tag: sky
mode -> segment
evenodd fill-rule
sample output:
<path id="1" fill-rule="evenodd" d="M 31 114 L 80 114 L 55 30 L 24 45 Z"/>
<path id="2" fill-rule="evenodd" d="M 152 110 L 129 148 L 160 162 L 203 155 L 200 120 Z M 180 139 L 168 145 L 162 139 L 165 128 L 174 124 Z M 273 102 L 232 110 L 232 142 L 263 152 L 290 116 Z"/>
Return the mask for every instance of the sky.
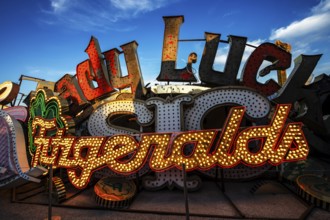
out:
<path id="1" fill-rule="evenodd" d="M 84 52 L 92 36 L 97 38 L 102 51 L 118 48 L 122 45 L 135 40 L 138 44 L 138 54 L 145 85 L 149 82 L 154 84 L 160 71 L 164 29 L 163 16 L 184 15 L 184 22 L 181 26 L 179 39 L 203 39 L 205 32 L 220 33 L 222 40 L 227 40 L 228 35 L 244 36 L 248 38 L 248 43 L 257 46 L 265 42 L 274 42 L 278 39 L 292 45 L 292 65 L 286 72 L 290 73 L 293 67 L 293 60 L 301 54 L 311 55 L 323 54 L 313 73 L 314 77 L 323 73 L 330 74 L 330 0 L 279 0 L 275 1 L 253 0 L 113 0 L 0 0 L 0 83 L 7 81 L 18 82 L 20 76 L 24 75 L 41 78 L 50 81 L 57 81 L 66 73 L 75 74 L 77 65 L 88 58 L 88 54 Z M 177 68 L 182 68 L 186 65 L 188 54 L 195 51 L 198 56 L 198 62 L 192 66 L 197 74 L 205 42 L 200 41 L 179 42 Z M 215 70 L 222 71 L 226 60 L 228 49 L 228 44 L 220 43 L 214 65 Z M 21 92 L 28 93 L 36 87 L 27 82 L 23 82 Z M 249 54 L 253 51 L 253 47 L 246 47 L 241 66 L 241 70 Z M 269 76 L 257 78 L 261 82 L 269 78 L 276 78 L 276 74 L 274 70 Z M 127 72 L 123 56 L 121 55 L 121 65 L 123 73 Z"/>

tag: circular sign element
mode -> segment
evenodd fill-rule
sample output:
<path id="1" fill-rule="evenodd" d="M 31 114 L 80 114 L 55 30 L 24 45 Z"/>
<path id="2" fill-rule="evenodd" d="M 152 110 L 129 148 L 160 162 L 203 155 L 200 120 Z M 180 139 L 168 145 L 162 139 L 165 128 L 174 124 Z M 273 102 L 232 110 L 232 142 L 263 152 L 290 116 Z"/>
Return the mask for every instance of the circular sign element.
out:
<path id="1" fill-rule="evenodd" d="M 118 209 L 122 208 L 126 208 L 129 206 L 132 199 L 136 193 L 137 189 L 135 184 L 132 180 L 128 180 L 121 178 L 114 178 L 106 177 L 98 181 L 94 187 L 94 191 L 96 196 L 96 201 L 98 205 L 108 208 L 114 208 Z"/>
<path id="2" fill-rule="evenodd" d="M 298 177 L 307 174 L 313 174 L 317 176 L 322 176 L 324 172 L 323 171 L 324 169 L 322 165 L 317 161 L 309 158 L 310 159 L 308 159 L 304 161 L 300 161 L 288 163 L 284 163 L 283 166 L 283 172 L 282 176 L 287 180 L 290 182 L 295 182 L 297 178 Z"/>
<path id="3" fill-rule="evenodd" d="M 315 175 L 302 175 L 297 178 L 297 183 L 299 187 L 299 194 L 306 200 L 311 203 L 316 205 L 317 206 L 327 210 L 330 210 L 330 182 L 327 181 L 323 178 Z"/>

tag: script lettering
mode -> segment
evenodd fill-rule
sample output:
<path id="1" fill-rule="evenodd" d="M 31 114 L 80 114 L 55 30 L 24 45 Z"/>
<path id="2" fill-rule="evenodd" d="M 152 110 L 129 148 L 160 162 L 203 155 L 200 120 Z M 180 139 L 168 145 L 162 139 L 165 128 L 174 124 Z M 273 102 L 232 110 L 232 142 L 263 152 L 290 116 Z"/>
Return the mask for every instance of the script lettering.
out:
<path id="1" fill-rule="evenodd" d="M 47 129 L 54 129 L 54 120 L 47 120 L 40 117 L 35 117 L 33 122 L 34 134 L 34 144 L 38 147 L 34 159 L 34 166 L 39 162 L 46 164 L 52 164 L 59 167 L 64 167 L 68 169 L 68 175 L 71 182 L 76 188 L 85 188 L 94 170 L 107 166 L 115 172 L 127 175 L 138 171 L 145 163 L 150 154 L 149 166 L 153 171 L 160 172 L 175 167 L 181 169 L 181 164 L 185 163 L 188 171 L 196 169 L 209 169 L 216 165 L 226 168 L 236 166 L 240 161 L 250 166 L 258 166 L 268 162 L 274 164 L 279 164 L 284 161 L 292 161 L 304 159 L 308 154 L 308 145 L 303 133 L 301 123 L 288 123 L 284 130 L 284 125 L 291 105 L 278 105 L 270 125 L 251 127 L 245 129 L 238 133 L 239 127 L 245 111 L 245 107 L 238 107 L 232 108 L 222 131 L 218 130 L 211 130 L 147 134 L 135 136 L 125 135 L 116 135 L 109 137 L 81 137 L 63 136 L 64 132 L 61 128 L 54 137 L 46 137 Z M 258 153 L 252 153 L 248 148 L 248 143 L 253 140 L 263 140 Z M 192 150 L 187 154 L 184 149 L 192 146 Z M 214 143 L 215 137 L 220 134 L 219 142 Z M 50 146 L 52 151 L 49 153 Z"/>
<path id="2" fill-rule="evenodd" d="M 114 91 L 113 87 L 111 86 L 108 78 L 107 77 L 105 66 L 98 42 L 96 38 L 92 37 L 86 50 L 85 51 L 89 54 L 90 59 L 82 62 L 83 63 L 78 64 L 76 69 L 78 81 L 81 88 L 86 98 L 90 101 L 100 97 L 106 94 Z M 97 83 L 97 86 L 94 86 L 94 83 Z"/>

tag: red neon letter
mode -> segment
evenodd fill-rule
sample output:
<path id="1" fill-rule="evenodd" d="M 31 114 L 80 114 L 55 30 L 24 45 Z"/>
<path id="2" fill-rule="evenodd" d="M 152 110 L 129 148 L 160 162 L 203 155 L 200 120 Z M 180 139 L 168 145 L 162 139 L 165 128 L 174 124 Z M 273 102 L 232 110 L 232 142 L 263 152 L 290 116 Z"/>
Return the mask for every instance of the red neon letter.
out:
<path id="1" fill-rule="evenodd" d="M 262 76 L 266 75 L 272 70 L 283 70 L 289 68 L 291 64 L 291 54 L 282 49 L 274 44 L 270 43 L 264 43 L 255 49 L 246 62 L 244 67 L 242 76 L 241 80 L 245 86 L 251 87 L 259 91 L 263 94 L 267 96 L 271 95 L 280 89 L 280 87 L 274 80 L 270 80 L 263 84 L 258 83 L 256 79 L 257 73 L 264 60 L 268 61 L 273 62 L 273 64 L 263 69 L 259 74 Z"/>
<path id="2" fill-rule="evenodd" d="M 89 101 L 93 100 L 105 94 L 115 91 L 110 84 L 106 74 L 106 70 L 98 42 L 96 38 L 92 37 L 86 50 L 85 51 L 89 56 L 90 60 L 86 60 L 81 63 L 77 65 L 77 76 L 79 84 L 84 94 Z M 94 88 L 93 81 L 97 83 L 98 87 Z"/>
<path id="3" fill-rule="evenodd" d="M 123 89 L 129 87 L 131 88 L 131 93 L 123 93 L 118 96 L 117 99 L 134 98 L 141 98 L 146 92 L 144 85 L 140 67 L 137 52 L 137 48 L 138 44 L 134 41 L 121 46 L 124 54 L 127 67 L 128 75 L 123 77 L 122 75 L 121 68 L 119 60 L 120 51 L 115 48 L 110 50 L 103 53 L 105 58 L 108 70 L 108 76 L 113 87 L 116 88 Z"/>
<path id="4" fill-rule="evenodd" d="M 55 87 L 55 92 L 59 92 L 61 97 L 66 98 L 64 99 L 70 100 L 69 103 L 71 103 L 70 107 L 70 111 L 74 113 L 78 113 L 87 103 L 87 101 L 78 85 L 77 79 L 69 74 L 65 74 L 60 80 L 56 82 Z"/>

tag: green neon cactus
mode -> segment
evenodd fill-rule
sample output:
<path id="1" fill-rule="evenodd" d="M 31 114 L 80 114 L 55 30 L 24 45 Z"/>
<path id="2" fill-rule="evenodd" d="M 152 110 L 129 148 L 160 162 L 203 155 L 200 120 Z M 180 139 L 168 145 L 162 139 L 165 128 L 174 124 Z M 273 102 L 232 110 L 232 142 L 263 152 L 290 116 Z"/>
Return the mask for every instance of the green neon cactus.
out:
<path id="1" fill-rule="evenodd" d="M 29 111 L 30 115 L 28 123 L 28 135 L 29 147 L 29 151 L 32 157 L 36 151 L 36 147 L 33 140 L 34 139 L 33 135 L 32 124 L 33 121 L 36 116 L 40 116 L 46 119 L 55 119 L 56 121 L 57 128 L 65 128 L 65 123 L 66 123 L 63 119 L 61 109 L 60 107 L 64 101 L 60 101 L 58 97 L 56 99 L 51 90 L 47 89 L 42 89 L 37 91 L 37 94 L 32 99 L 29 107 Z M 53 136 L 57 133 L 57 129 L 53 130 L 47 131 L 46 136 Z"/>

